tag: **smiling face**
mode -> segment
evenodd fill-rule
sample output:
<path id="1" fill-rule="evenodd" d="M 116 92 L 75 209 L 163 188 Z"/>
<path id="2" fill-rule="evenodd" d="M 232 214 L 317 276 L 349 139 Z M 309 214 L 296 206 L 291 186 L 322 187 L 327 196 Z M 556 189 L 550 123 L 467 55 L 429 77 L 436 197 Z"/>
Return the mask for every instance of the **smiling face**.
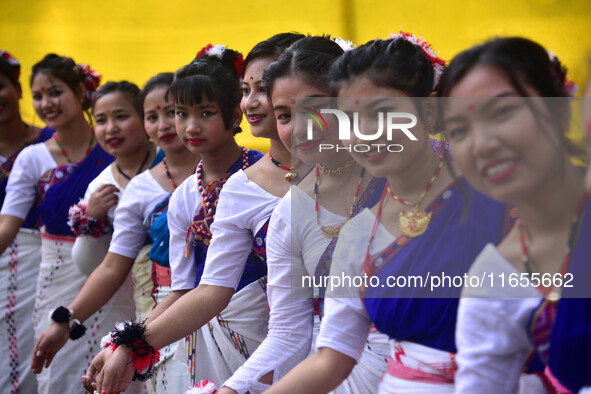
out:
<path id="1" fill-rule="evenodd" d="M 165 95 L 168 87 L 165 85 L 155 88 L 146 95 L 143 106 L 144 112 L 144 125 L 146 132 L 156 145 L 163 149 L 165 153 L 174 152 L 179 152 L 186 149 L 176 132 L 175 123 L 175 111 L 173 103 L 168 103 L 165 99 Z"/>
<path id="2" fill-rule="evenodd" d="M 146 137 L 141 116 L 136 110 L 128 95 L 121 92 L 113 92 L 100 97 L 96 102 L 94 106 L 93 113 L 95 121 L 95 133 L 97 140 L 103 149 L 116 158 L 120 156 L 132 154 L 146 144 Z"/>
<path id="3" fill-rule="evenodd" d="M 277 138 L 277 124 L 274 117 L 272 108 L 267 96 L 267 92 L 262 83 L 262 76 L 264 69 L 274 60 L 270 58 L 262 58 L 251 61 L 245 71 L 244 79 L 242 85 L 242 90 L 243 94 L 240 107 L 250 125 L 253 136 L 267 138 Z"/>
<path id="4" fill-rule="evenodd" d="M 549 177 L 560 176 L 562 156 L 560 131 L 548 121 L 548 111 L 540 99 L 522 97 L 504 74 L 494 67 L 479 66 L 468 72 L 450 92 L 451 100 L 447 103 L 444 117 L 445 131 L 448 136 L 454 159 L 470 183 L 481 192 L 503 202 L 515 202 L 537 193 Z M 528 95 L 535 97 L 539 95 L 533 88 L 524 85 Z M 465 97 L 474 97 L 479 99 L 460 99 Z"/>
<path id="5" fill-rule="evenodd" d="M 0 124 L 14 120 L 16 118 L 20 117 L 19 103 L 19 99 L 21 95 L 19 89 L 13 85 L 11 81 L 0 73 Z"/>
<path id="6" fill-rule="evenodd" d="M 341 88 L 339 92 L 339 109 L 349 114 L 349 117 L 353 123 L 353 114 L 358 113 L 359 120 L 358 124 L 360 133 L 367 135 L 375 134 L 379 127 L 379 113 L 382 113 L 383 131 L 380 137 L 374 140 L 368 141 L 360 139 L 352 131 L 351 139 L 342 141 L 347 145 L 367 144 L 371 148 L 366 152 L 356 152 L 352 149 L 351 156 L 374 176 L 379 177 L 392 176 L 398 173 L 402 173 L 413 165 L 415 158 L 430 150 L 429 138 L 414 104 L 402 91 L 392 88 L 376 86 L 369 78 L 359 77 Z M 408 136 L 400 130 L 393 130 L 391 140 L 387 140 L 387 122 L 386 113 L 403 112 L 415 115 L 419 121 L 410 131 L 416 137 L 417 141 L 410 140 Z M 403 146 L 402 151 L 398 152 L 396 146 L 391 147 L 392 151 L 388 151 L 385 147 L 396 144 Z M 395 119 L 402 124 L 409 121 Z"/>
<path id="7" fill-rule="evenodd" d="M 212 152 L 230 142 L 233 138 L 233 134 L 232 130 L 227 130 L 224 123 L 221 109 L 216 101 L 210 101 L 204 96 L 200 104 L 187 105 L 179 103 L 175 104 L 175 124 L 178 135 L 183 143 L 191 152 L 200 154 Z M 242 115 L 237 107 L 236 113 Z"/>
<path id="8" fill-rule="evenodd" d="M 310 164 L 314 164 L 326 161 L 335 152 L 319 152 L 319 145 L 323 143 L 336 145 L 338 141 L 338 129 L 336 119 L 331 116 L 324 117 L 327 123 L 327 130 L 322 130 L 318 124 L 314 123 L 312 140 L 307 138 L 307 120 L 311 118 L 305 114 L 311 111 L 318 111 L 323 108 L 331 108 L 332 105 L 327 91 L 318 87 L 310 85 L 296 75 L 277 79 L 274 84 L 272 95 L 273 110 L 276 119 L 279 136 L 286 147 L 291 151 L 292 155 L 296 156 L 304 162 Z M 294 109 L 297 113 L 292 113 L 292 104 Z"/>
<path id="9" fill-rule="evenodd" d="M 84 91 L 82 85 L 80 87 L 80 92 L 73 92 L 65 82 L 44 72 L 38 72 L 33 79 L 31 86 L 34 108 L 38 116 L 51 128 L 58 129 L 79 117 L 83 115 L 82 101 Z"/>

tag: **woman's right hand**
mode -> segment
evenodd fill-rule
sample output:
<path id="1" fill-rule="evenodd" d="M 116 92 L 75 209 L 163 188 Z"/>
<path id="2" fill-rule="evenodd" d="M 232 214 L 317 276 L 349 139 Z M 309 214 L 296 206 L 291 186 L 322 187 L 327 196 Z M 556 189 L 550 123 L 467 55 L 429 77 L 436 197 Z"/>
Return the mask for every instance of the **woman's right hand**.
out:
<path id="1" fill-rule="evenodd" d="M 41 372 L 44 366 L 48 368 L 57 352 L 63 347 L 69 338 L 70 330 L 69 324 L 65 323 L 59 323 L 53 322 L 49 328 L 44 332 L 36 342 L 34 348 L 31 363 L 31 368 L 34 373 L 37 374 Z"/>
<path id="2" fill-rule="evenodd" d="M 110 184 L 105 184 L 96 189 L 91 195 L 87 203 L 86 211 L 86 215 L 96 220 L 100 220 L 106 216 L 110 208 L 117 205 L 119 189 L 115 186 Z"/>

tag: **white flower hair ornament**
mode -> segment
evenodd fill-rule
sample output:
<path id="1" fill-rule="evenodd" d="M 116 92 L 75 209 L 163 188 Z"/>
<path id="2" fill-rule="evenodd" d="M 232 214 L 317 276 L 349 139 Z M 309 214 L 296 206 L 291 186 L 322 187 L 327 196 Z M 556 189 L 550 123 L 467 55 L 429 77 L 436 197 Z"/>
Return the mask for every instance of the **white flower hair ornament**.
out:
<path id="1" fill-rule="evenodd" d="M 340 46 L 343 50 L 345 52 L 349 51 L 357 47 L 352 41 L 348 41 L 343 39 L 339 37 L 335 37 L 332 41 L 333 41 Z"/>
<path id="2" fill-rule="evenodd" d="M 439 57 L 435 51 L 431 48 L 431 44 L 424 40 L 423 40 L 422 36 L 416 36 L 410 33 L 405 33 L 401 29 L 399 33 L 391 33 L 388 37 L 388 39 L 394 39 L 401 38 L 412 43 L 417 46 L 420 47 L 425 56 L 429 59 L 433 67 L 434 71 L 434 76 L 433 89 L 436 88 L 445 69 L 445 65 L 446 61 Z"/>
<path id="3" fill-rule="evenodd" d="M 197 57 L 200 58 L 204 56 L 212 57 L 216 57 L 221 60 L 223 59 L 223 55 L 227 48 L 225 46 L 221 45 L 215 45 L 209 44 L 203 48 L 198 52 Z"/>

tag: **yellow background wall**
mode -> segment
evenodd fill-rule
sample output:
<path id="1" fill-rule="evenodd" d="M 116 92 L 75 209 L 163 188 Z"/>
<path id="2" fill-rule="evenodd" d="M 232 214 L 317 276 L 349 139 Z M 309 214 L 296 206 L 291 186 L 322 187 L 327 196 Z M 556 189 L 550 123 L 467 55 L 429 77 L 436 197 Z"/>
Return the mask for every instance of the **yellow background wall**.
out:
<path id="1" fill-rule="evenodd" d="M 209 43 L 223 44 L 246 53 L 258 42 L 278 32 L 293 31 L 316 34 L 325 33 L 351 40 L 358 44 L 402 29 L 424 36 L 445 59 L 449 60 L 459 51 L 496 35 L 519 35 L 534 39 L 555 52 L 569 68 L 572 78 L 582 87 L 589 74 L 591 47 L 591 0 L 397 0 L 393 1 L 359 0 L 298 0 L 294 1 L 232 0 L 203 1 L 199 0 L 0 0 L 0 48 L 6 48 L 21 61 L 24 97 L 21 103 L 23 117 L 27 122 L 41 123 L 35 117 L 30 98 L 29 82 L 31 66 L 49 52 L 72 56 L 77 62 L 89 64 L 103 75 L 103 81 L 127 79 L 141 85 L 158 72 L 175 70 L 190 61 L 201 47 Z M 238 137 L 241 143 L 263 150 L 267 145 L 249 135 L 247 122 L 243 122 L 244 132 Z"/>

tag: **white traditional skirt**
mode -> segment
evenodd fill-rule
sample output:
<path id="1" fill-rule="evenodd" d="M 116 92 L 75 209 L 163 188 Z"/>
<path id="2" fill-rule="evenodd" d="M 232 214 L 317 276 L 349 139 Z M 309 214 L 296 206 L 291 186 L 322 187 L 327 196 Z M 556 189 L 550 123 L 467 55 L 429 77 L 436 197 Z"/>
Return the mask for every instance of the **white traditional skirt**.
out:
<path id="1" fill-rule="evenodd" d="M 113 297 L 100 309 L 83 323 L 87 329 L 85 335 L 76 341 L 69 340 L 66 344 L 55 356 L 49 368 L 44 368 L 41 374 L 37 374 L 38 392 L 43 394 L 66 393 L 86 393 L 81 383 L 81 377 L 85 372 L 94 356 L 101 350 L 100 341 L 102 337 L 113 329 L 115 322 L 132 319 L 135 315 L 132 291 L 132 281 L 130 275 Z M 33 317 L 34 323 L 35 338 L 39 337 L 51 324 L 49 317 L 50 312 L 57 306 L 68 306 L 80 291 L 87 277 L 79 272 L 71 257 L 71 252 L 75 239 L 72 237 L 58 236 L 42 233 L 41 263 L 36 287 L 35 308 Z"/>
<path id="2" fill-rule="evenodd" d="M 372 326 L 361 358 L 347 378 L 334 390 L 330 393 L 341 394 L 375 393 L 383 376 L 387 369 L 390 352 L 390 346 L 388 336 L 379 332 Z M 310 356 L 317 352 L 316 341 L 320 328 L 321 321 L 318 315 L 314 315 L 313 338 Z"/>
<path id="3" fill-rule="evenodd" d="M 0 352 L 5 356 L 1 358 L 0 391 L 8 393 L 37 393 L 37 385 L 35 376 L 30 369 L 31 358 L 34 345 L 33 324 L 34 295 L 41 257 L 41 243 L 40 232 L 36 230 L 21 228 L 13 241 L 0 257 L 0 291 L 3 296 L 3 311 L 0 315 Z"/>
<path id="4" fill-rule="evenodd" d="M 266 293 L 266 277 L 251 283 L 233 295 L 227 307 L 200 329 L 185 338 L 185 351 L 177 351 L 177 358 L 184 360 L 189 367 L 191 378 L 191 386 L 202 380 L 213 380 L 218 387 L 231 377 L 234 373 L 256 349 L 267 335 L 269 318 L 269 310 Z"/>
<path id="5" fill-rule="evenodd" d="M 154 377 L 147 382 L 150 393 L 161 394 L 168 394 L 185 393 L 190 384 L 189 371 L 185 362 L 177 360 L 173 357 L 179 347 L 182 348 L 184 340 L 180 340 L 159 350 L 162 357 L 156 366 L 156 371 Z M 161 266 L 152 262 L 152 271 L 151 280 L 153 289 L 152 296 L 156 306 L 169 295 L 171 291 L 170 282 L 170 269 Z"/>

